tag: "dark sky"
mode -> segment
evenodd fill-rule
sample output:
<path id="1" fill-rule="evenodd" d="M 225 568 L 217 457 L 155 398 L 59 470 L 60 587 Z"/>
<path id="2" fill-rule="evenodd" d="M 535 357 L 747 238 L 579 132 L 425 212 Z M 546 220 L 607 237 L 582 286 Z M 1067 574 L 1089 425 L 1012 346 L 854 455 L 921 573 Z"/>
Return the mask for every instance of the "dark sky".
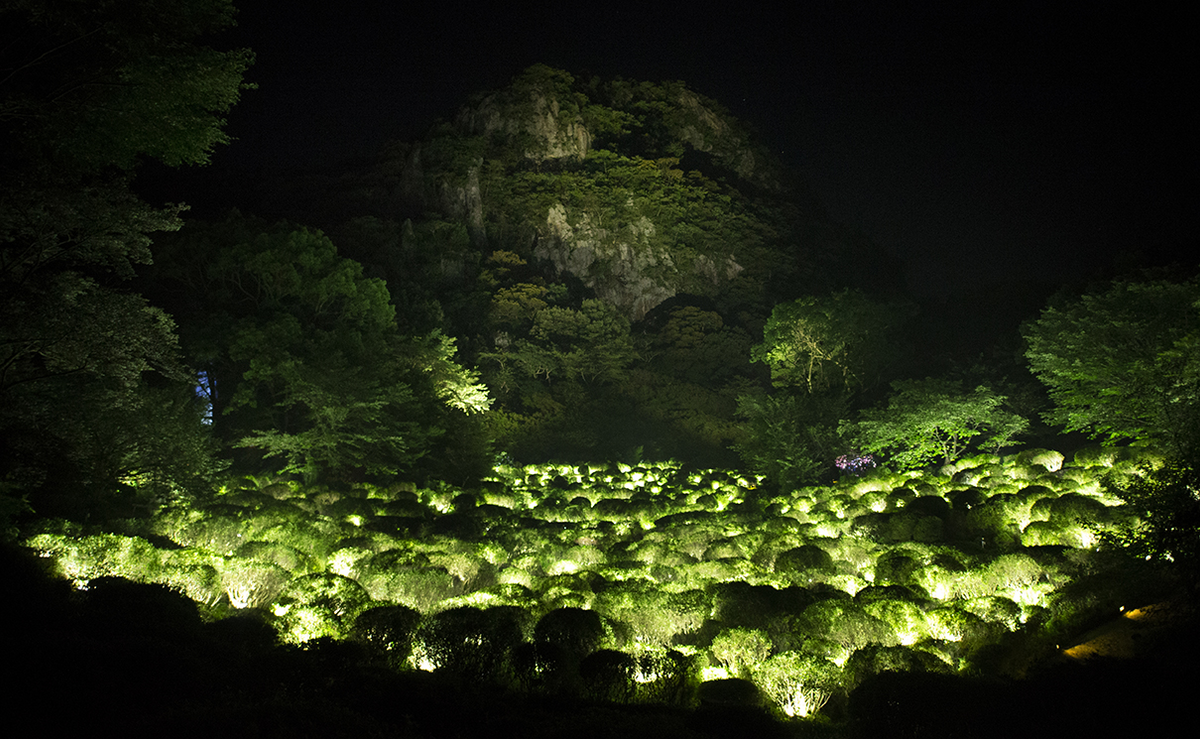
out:
<path id="1" fill-rule="evenodd" d="M 374 152 L 386 138 L 417 138 L 438 117 L 450 117 L 470 92 L 502 86 L 525 66 L 540 62 L 574 73 L 651 80 L 680 79 L 753 125 L 785 162 L 800 172 L 837 220 L 862 231 L 901 258 L 910 286 L 925 299 L 959 295 L 1015 280 L 1069 281 L 1110 263 L 1121 252 L 1142 252 L 1153 262 L 1180 255 L 1196 262 L 1196 145 L 1194 25 L 1179 14 L 1130 3 L 1065 12 L 1020 2 L 905 3 L 801 2 L 772 13 L 744 3 L 744 12 L 702 12 L 698 4 L 668 3 L 526 3 L 242 2 L 235 42 L 253 47 L 259 59 L 249 76 L 261 89 L 247 93 L 231 117 L 229 132 L 240 140 L 213 157 L 220 168 L 320 164 Z"/>

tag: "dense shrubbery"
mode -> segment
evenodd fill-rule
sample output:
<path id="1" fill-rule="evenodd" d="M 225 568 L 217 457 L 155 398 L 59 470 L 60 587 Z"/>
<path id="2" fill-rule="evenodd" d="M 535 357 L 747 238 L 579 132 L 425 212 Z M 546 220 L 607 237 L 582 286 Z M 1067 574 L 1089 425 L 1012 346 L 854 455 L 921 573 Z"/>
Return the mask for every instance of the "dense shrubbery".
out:
<path id="1" fill-rule="evenodd" d="M 228 490 L 208 506 L 168 510 L 156 518 L 112 523 L 123 535 L 69 525 L 45 525 L 25 543 L 54 561 L 62 574 L 80 584 L 110 575 L 163 584 L 190 596 L 211 618 L 257 608 L 285 641 L 300 644 L 323 638 L 354 640 L 396 670 L 426 669 L 533 693 L 562 692 L 603 700 L 693 703 L 700 680 L 750 679 L 781 715 L 807 716 L 880 670 L 954 671 L 995 662 L 989 651 L 1005 633 L 1032 636 L 1066 601 L 1056 595 L 1078 575 L 1102 566 L 1094 553 L 1095 533 L 1128 518 L 1119 500 L 1095 480 L 1101 472 L 1125 491 L 1145 484 L 1136 454 L 1100 459 L 1088 450 L 1064 466 L 1062 456 L 1045 450 L 1008 458 L 984 456 L 960 460 L 935 475 L 880 473 L 835 485 L 780 491 L 758 488 L 754 479 L 675 465 L 498 467 L 478 488 L 369 486 L 339 494 L 263 481 Z"/>

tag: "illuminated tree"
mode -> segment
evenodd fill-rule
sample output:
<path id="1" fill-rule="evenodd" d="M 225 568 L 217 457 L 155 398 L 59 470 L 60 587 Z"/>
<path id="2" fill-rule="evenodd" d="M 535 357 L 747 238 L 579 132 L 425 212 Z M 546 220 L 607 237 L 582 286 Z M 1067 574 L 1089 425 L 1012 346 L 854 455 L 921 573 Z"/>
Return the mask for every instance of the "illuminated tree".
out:
<path id="1" fill-rule="evenodd" d="M 1200 476 L 1193 467 L 1175 461 L 1156 469 L 1144 468 L 1140 475 L 1130 476 L 1123 482 L 1110 480 L 1107 486 L 1109 491 L 1121 498 L 1136 517 L 1133 521 L 1099 533 L 1101 540 L 1123 548 L 1135 557 L 1172 563 L 1195 584 L 1200 578 L 1196 574 L 1200 556 Z"/>
<path id="2" fill-rule="evenodd" d="M 770 365 L 773 382 L 778 386 L 797 387 L 810 394 L 830 391 L 851 393 L 874 386 L 901 353 L 895 330 L 910 310 L 905 306 L 875 302 L 859 292 L 846 290 L 824 298 L 806 297 L 776 306 L 764 329 L 764 341 L 752 348 L 752 360 Z"/>
<path id="3" fill-rule="evenodd" d="M 234 446 L 257 449 L 265 458 L 282 458 L 282 471 L 302 473 L 310 480 L 362 475 L 378 476 L 410 469 L 445 428 L 446 415 L 485 411 L 491 402 L 474 374 L 454 362 L 455 341 L 438 333 L 416 339 L 400 336 L 387 287 L 381 280 L 363 277 L 361 264 L 339 256 L 335 245 L 321 233 L 283 223 L 274 226 L 234 216 L 216 225 L 193 224 L 169 244 L 169 264 L 156 274 L 156 286 L 178 316 L 187 353 L 205 371 L 212 398 L 215 429 Z"/>
<path id="4" fill-rule="evenodd" d="M 1038 319 L 1023 327 L 1031 371 L 1046 385 L 1057 407 L 1046 416 L 1048 420 L 1111 442 L 1133 439 L 1164 445 L 1177 455 L 1196 450 L 1200 400 L 1200 283 L 1194 280 L 1186 282 L 1122 280 L 1074 299 L 1053 302 Z"/>
<path id="5" fill-rule="evenodd" d="M 149 158 L 170 166 L 205 163 L 215 145 L 227 142 L 223 116 L 245 88 L 241 78 L 253 58 L 247 50 L 217 51 L 196 40 L 232 24 L 233 8 L 228 0 L 186 0 L 168 5 L 150 0 L 57 3 L 38 0 L 13 0 L 0 9 L 0 168 L 0 400 L 0 425 L 9 459 L 10 481 L 25 485 L 23 469 L 78 467 L 77 476 L 113 484 L 112 469 L 96 470 L 80 455 L 86 434 L 110 411 L 132 413 L 148 401 L 140 390 L 142 377 L 155 369 L 177 382 L 190 382 L 176 362 L 172 322 L 142 299 L 116 287 L 150 259 L 149 233 L 178 228 L 181 205 L 153 206 L 136 197 L 129 185 L 138 163 Z M 31 450 L 10 442 L 31 437 L 40 437 Z M 36 448 L 52 450 L 53 463 L 37 457 Z"/>
<path id="6" fill-rule="evenodd" d="M 1005 398 L 983 385 L 967 393 L 958 382 L 939 379 L 896 381 L 886 407 L 862 411 L 858 423 L 843 422 L 842 432 L 853 438 L 861 449 L 873 453 L 886 454 L 891 463 L 901 469 L 919 468 L 941 459 L 945 463 L 953 462 L 973 447 L 993 451 L 1013 443 L 1012 439 L 1027 429 L 1028 421 L 1002 408 Z"/>

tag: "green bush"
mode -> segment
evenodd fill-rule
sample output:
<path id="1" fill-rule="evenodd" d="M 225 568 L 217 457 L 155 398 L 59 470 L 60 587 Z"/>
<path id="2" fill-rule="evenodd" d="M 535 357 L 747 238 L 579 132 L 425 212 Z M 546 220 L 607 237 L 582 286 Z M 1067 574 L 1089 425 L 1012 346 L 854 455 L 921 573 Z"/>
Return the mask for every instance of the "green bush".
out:
<path id="1" fill-rule="evenodd" d="M 594 611 L 568 607 L 552 610 L 539 619 L 534 629 L 534 642 L 541 644 L 553 644 L 561 648 L 570 659 L 577 662 L 598 649 L 605 638 L 605 630 L 601 617 Z"/>
<path id="2" fill-rule="evenodd" d="M 427 616 L 418 627 L 414 640 L 414 657 L 420 666 L 446 672 L 462 680 L 464 684 L 494 683 L 506 680 L 510 654 L 522 641 L 522 611 L 509 607 L 483 609 L 466 606 L 451 609 Z"/>
<path id="3" fill-rule="evenodd" d="M 834 693 L 842 689 L 843 671 L 833 663 L 820 657 L 793 651 L 785 651 L 757 664 L 752 670 L 753 680 L 778 710 L 788 717 L 805 717 L 818 713 Z"/>
<path id="4" fill-rule="evenodd" d="M 256 608 L 263 607 L 271 603 L 292 578 L 288 571 L 274 563 L 236 557 L 231 557 L 219 562 L 218 568 L 221 584 L 232 606 L 236 608 Z"/>
<path id="5" fill-rule="evenodd" d="M 891 626 L 870 614 L 861 606 L 848 599 L 832 599 L 819 602 L 806 608 L 796 621 L 796 627 L 804 634 L 832 640 L 852 651 L 873 643 L 892 645 L 899 644 L 899 637 Z"/>
<path id="6" fill-rule="evenodd" d="M 371 597 L 363 587 L 353 580 L 329 572 L 297 577 L 286 585 L 272 604 L 271 609 L 276 618 L 275 624 L 283 640 L 294 643 L 301 643 L 321 637 L 345 638 L 355 618 L 371 604 Z"/>
<path id="7" fill-rule="evenodd" d="M 710 647 L 711 654 L 731 676 L 749 679 L 752 667 L 768 657 L 772 649 L 772 643 L 766 632 L 754 629 L 732 628 L 721 631 L 712 641 Z"/>
<path id="8" fill-rule="evenodd" d="M 638 660 L 628 653 L 609 649 L 602 649 L 591 654 L 581 662 L 579 670 L 585 690 L 585 695 L 592 700 L 605 702 L 626 703 L 632 702 L 637 690 Z"/>
<path id="9" fill-rule="evenodd" d="M 398 669 L 405 665 L 412 651 L 414 636 L 422 615 L 414 609 L 401 605 L 373 606 L 361 612 L 354 620 L 348 634 L 349 638 L 367 646 L 380 656 L 391 666 Z"/>

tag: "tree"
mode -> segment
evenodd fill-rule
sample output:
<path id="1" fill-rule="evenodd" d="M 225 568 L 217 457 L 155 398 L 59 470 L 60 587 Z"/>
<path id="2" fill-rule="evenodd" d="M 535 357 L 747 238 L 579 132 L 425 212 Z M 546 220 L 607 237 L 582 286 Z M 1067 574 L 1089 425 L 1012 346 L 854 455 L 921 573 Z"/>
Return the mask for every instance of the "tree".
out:
<path id="1" fill-rule="evenodd" d="M 752 360 L 769 364 L 776 387 L 797 387 L 808 393 L 835 391 L 851 393 L 872 387 L 881 380 L 885 370 L 901 356 L 901 348 L 894 332 L 909 311 L 906 306 L 875 302 L 858 291 L 845 290 L 824 298 L 806 297 L 776 306 L 764 329 L 764 341 L 752 348 Z"/>
<path id="2" fill-rule="evenodd" d="M 96 466 L 97 450 L 86 447 L 115 417 L 138 418 L 158 394 L 146 381 L 157 372 L 156 384 L 191 383 L 178 361 L 172 321 L 139 296 L 120 289 L 120 282 L 150 260 L 150 232 L 177 229 L 183 205 L 151 206 L 134 195 L 129 185 L 139 161 L 152 158 L 170 166 L 205 163 L 214 145 L 226 142 L 222 117 L 243 90 L 242 76 L 252 59 L 248 50 L 217 51 L 196 40 L 233 23 L 229 0 L 50 2 L 39 0 L 11 0 L 0 7 L 0 205 L 0 426 L 7 458 L 3 474 L 16 488 L 36 486 L 45 473 L 75 466 L 80 476 L 109 482 L 145 465 L 138 456 L 160 457 L 143 435 L 122 464 Z M 187 412 L 174 415 L 183 425 L 167 436 L 185 437 L 195 432 Z"/>
<path id="3" fill-rule="evenodd" d="M 928 378 L 924 380 L 897 381 L 892 384 L 893 392 L 884 408 L 863 410 L 857 423 L 842 422 L 840 430 L 855 441 L 861 450 L 872 453 L 887 453 L 892 463 L 902 469 L 915 469 L 940 459 L 945 463 L 955 460 L 972 447 L 994 451 L 1012 443 L 1012 439 L 1026 430 L 1028 422 L 1023 418 L 1002 408 L 1005 398 L 983 385 L 968 393 L 958 382 Z"/>
<path id="4" fill-rule="evenodd" d="M 360 475 L 380 476 L 410 470 L 444 429 L 438 418 L 441 406 L 466 414 L 486 410 L 491 402 L 476 375 L 454 362 L 455 341 L 436 332 L 420 339 L 401 336 L 384 281 L 363 276 L 361 264 L 339 256 L 335 246 L 323 233 L 285 223 L 271 225 L 234 215 L 219 225 L 190 225 L 169 247 L 170 260 L 157 276 L 158 291 L 171 297 L 189 358 L 204 373 L 213 405 L 214 426 L 225 440 L 237 447 L 257 449 L 266 458 L 282 458 L 282 471 L 302 473 L 311 480 Z"/>
<path id="5" fill-rule="evenodd" d="M 850 409 L 853 396 L 877 385 L 903 355 L 895 332 L 910 309 L 904 305 L 875 302 L 858 291 L 845 290 L 826 297 L 806 297 L 775 306 L 764 330 L 763 342 L 751 348 L 751 360 L 768 364 L 776 391 L 771 397 L 749 393 L 739 396 L 738 413 L 744 420 L 744 438 L 735 445 L 744 461 L 779 484 L 792 485 L 813 482 L 830 469 L 834 459 L 845 450 L 839 423 Z"/>
<path id="6" fill-rule="evenodd" d="M 626 382 L 636 356 L 628 320 L 613 307 L 596 299 L 583 299 L 579 308 L 540 304 L 541 300 L 528 300 L 522 307 L 532 316 L 528 335 L 511 340 L 506 332 L 494 351 L 481 353 L 480 362 L 485 363 L 487 380 L 503 405 L 503 411 L 493 417 L 493 434 L 516 453 L 542 455 L 548 448 L 571 453 L 594 453 L 599 445 L 612 441 L 610 432 L 604 428 L 614 418 L 612 411 L 622 402 L 614 396 Z"/>
<path id="7" fill-rule="evenodd" d="M 1196 566 L 1200 563 L 1200 474 L 1193 466 L 1177 461 L 1171 461 L 1157 469 L 1143 468 L 1139 474 L 1126 477 L 1122 481 L 1110 480 L 1105 483 L 1108 490 L 1123 500 L 1135 517 L 1133 522 L 1100 531 L 1100 540 L 1120 547 L 1138 559 L 1157 560 L 1171 563 L 1195 585 L 1200 584 Z"/>
<path id="8" fill-rule="evenodd" d="M 813 483 L 830 470 L 834 459 L 843 449 L 838 423 L 850 408 L 845 396 L 834 394 L 779 393 L 771 395 L 761 394 L 743 394 L 738 401 L 738 414 L 744 421 L 744 435 L 734 446 L 744 462 L 782 487 Z"/>
<path id="9" fill-rule="evenodd" d="M 1047 414 L 1047 421 L 1112 442 L 1131 439 L 1162 445 L 1175 455 L 1196 451 L 1200 402 L 1200 282 L 1194 279 L 1183 283 L 1164 280 L 1120 280 L 1071 300 L 1060 300 L 1045 309 L 1037 320 L 1023 327 L 1031 371 L 1046 385 L 1057 408 Z"/>

